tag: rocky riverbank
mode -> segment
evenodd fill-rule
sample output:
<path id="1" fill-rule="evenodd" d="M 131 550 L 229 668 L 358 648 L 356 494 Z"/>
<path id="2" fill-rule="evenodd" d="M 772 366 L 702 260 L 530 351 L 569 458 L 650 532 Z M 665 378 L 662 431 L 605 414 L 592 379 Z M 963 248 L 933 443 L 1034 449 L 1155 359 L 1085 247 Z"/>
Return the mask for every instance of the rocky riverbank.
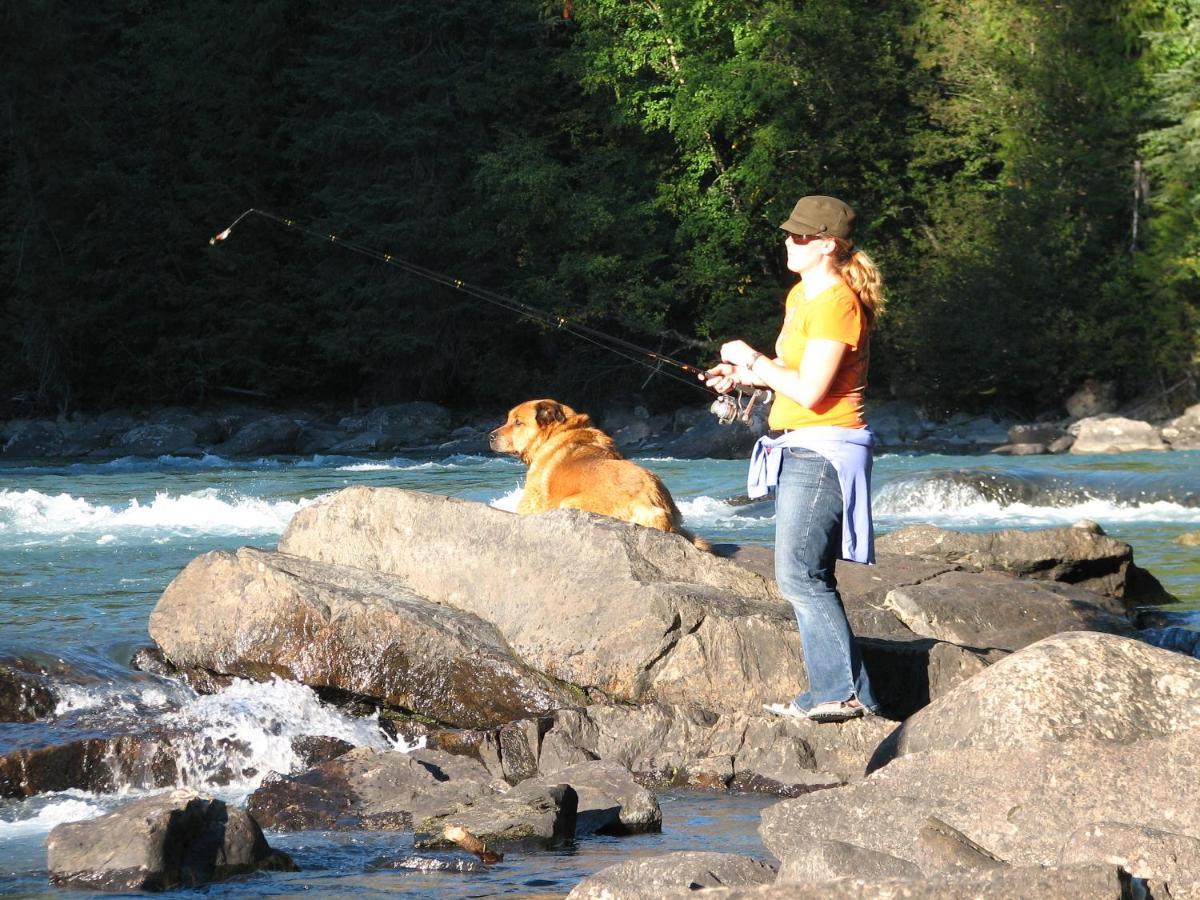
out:
<path id="1" fill-rule="evenodd" d="M 121 458 L 170 456 L 239 458 L 278 455 L 355 455 L 389 453 L 488 454 L 487 432 L 502 422 L 505 410 L 464 416 L 432 403 L 414 401 L 351 414 L 305 410 L 282 411 L 243 407 L 214 411 L 163 409 L 139 415 L 125 413 L 79 414 L 53 419 L 16 419 L 0 423 L 0 459 L 80 459 L 102 461 Z M 867 414 L 882 448 L 941 452 L 1058 453 L 1097 453 L 1200 448 L 1200 403 L 1181 414 L 1153 423 L 1109 412 L 1049 420 L 1032 424 L 959 414 L 938 422 L 908 403 L 892 402 L 872 406 Z M 733 458 L 745 456 L 766 425 L 763 410 L 756 410 L 749 424 L 720 425 L 706 407 L 687 407 L 670 414 L 651 415 L 644 407 L 595 411 L 594 417 L 627 454 L 670 456 L 678 458 Z"/>
<path id="2" fill-rule="evenodd" d="M 104 817 L 54 829 L 49 867 L 58 881 L 131 887 L 128 871 L 161 871 L 161 884 L 199 883 L 251 868 L 292 865 L 255 836 L 256 828 L 411 832 L 425 866 L 480 866 L 509 849 L 539 853 L 597 833 L 620 836 L 662 827 L 654 791 L 669 784 L 765 793 L 784 798 L 763 816 L 763 839 L 780 864 L 719 854 L 684 854 L 616 866 L 582 882 L 576 896 L 657 897 L 703 885 L 728 896 L 940 896 L 987 891 L 989 896 L 1104 895 L 1135 878 L 1188 890 L 1200 877 L 1176 849 L 1200 843 L 1200 824 L 1179 791 L 1193 777 L 1200 715 L 1200 660 L 1147 644 L 1139 607 L 1172 599 L 1122 544 L 1089 527 L 969 535 L 920 525 L 881 538 L 879 566 L 838 565 L 849 615 L 887 715 L 832 726 L 775 718 L 760 710 L 806 686 L 800 645 L 791 611 L 771 580 L 769 550 L 728 546 L 706 555 L 681 538 L 570 510 L 524 518 L 477 503 L 391 488 L 349 488 L 299 511 L 273 551 L 246 548 L 197 556 L 167 587 L 149 619 L 155 649 L 138 655 L 138 665 L 216 692 L 234 678 L 295 680 L 350 708 L 381 711 L 385 729 L 425 745 L 409 754 L 310 740 L 298 769 L 269 776 L 241 811 L 216 809 L 206 798 L 164 796 L 135 820 L 196 821 L 170 853 Z M 0 795 L 26 798 L 52 789 L 172 785 L 172 733 L 97 738 L 0 756 Z M 56 676 L 13 664 L 0 669 L 0 715 L 13 722 L 47 716 Z M 185 871 L 159 863 L 182 853 L 199 861 Z M 213 828 L 218 819 L 241 836 L 236 850 Z M 463 845 L 480 852 L 478 862 L 444 852 Z"/>

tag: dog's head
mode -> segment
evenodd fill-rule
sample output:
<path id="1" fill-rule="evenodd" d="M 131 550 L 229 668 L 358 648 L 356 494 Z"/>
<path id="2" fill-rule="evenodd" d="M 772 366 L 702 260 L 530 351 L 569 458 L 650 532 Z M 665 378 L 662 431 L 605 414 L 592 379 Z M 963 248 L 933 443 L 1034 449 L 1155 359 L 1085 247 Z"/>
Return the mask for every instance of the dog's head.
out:
<path id="1" fill-rule="evenodd" d="M 543 441 L 561 424 L 576 417 L 575 411 L 570 407 L 550 399 L 525 401 L 509 411 L 505 424 L 492 431 L 489 436 L 490 447 L 495 451 L 515 455 L 527 464 Z"/>

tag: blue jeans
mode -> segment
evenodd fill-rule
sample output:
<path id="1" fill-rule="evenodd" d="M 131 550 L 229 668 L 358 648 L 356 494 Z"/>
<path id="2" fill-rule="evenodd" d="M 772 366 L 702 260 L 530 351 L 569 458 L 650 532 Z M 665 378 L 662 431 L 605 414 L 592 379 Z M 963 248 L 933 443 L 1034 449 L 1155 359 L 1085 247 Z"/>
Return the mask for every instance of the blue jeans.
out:
<path id="1" fill-rule="evenodd" d="M 867 708 L 874 711 L 878 707 L 836 587 L 835 564 L 841 550 L 843 507 L 841 488 L 834 466 L 820 454 L 804 449 L 785 449 L 776 494 L 776 526 L 775 565 L 776 579 L 783 596 L 792 604 L 799 628 L 810 689 L 794 699 L 797 706 L 806 710 L 822 702 L 843 701 L 855 697 Z"/>

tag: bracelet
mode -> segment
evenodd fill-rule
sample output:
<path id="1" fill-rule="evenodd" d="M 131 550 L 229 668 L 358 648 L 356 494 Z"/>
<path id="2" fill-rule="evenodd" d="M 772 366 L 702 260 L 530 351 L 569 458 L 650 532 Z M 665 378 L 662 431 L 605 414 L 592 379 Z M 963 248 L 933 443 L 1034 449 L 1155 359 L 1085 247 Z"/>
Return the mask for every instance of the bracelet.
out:
<path id="1" fill-rule="evenodd" d="M 763 358 L 765 354 L 756 351 L 754 356 L 751 361 L 747 367 L 748 371 L 753 372 L 755 365 Z"/>

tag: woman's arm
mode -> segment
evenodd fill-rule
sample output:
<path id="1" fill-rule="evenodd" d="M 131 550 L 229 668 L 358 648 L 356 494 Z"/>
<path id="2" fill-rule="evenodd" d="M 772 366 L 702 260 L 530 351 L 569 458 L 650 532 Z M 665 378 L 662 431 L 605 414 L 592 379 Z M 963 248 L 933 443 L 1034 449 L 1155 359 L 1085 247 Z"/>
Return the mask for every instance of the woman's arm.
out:
<path id="1" fill-rule="evenodd" d="M 772 359 L 752 348 L 743 341 L 735 341 L 722 345 L 721 358 L 737 370 L 743 370 L 754 379 L 755 385 L 768 387 L 809 409 L 819 404 L 826 396 L 849 345 L 832 339 L 809 338 L 798 370 L 790 368 L 777 359 Z"/>

